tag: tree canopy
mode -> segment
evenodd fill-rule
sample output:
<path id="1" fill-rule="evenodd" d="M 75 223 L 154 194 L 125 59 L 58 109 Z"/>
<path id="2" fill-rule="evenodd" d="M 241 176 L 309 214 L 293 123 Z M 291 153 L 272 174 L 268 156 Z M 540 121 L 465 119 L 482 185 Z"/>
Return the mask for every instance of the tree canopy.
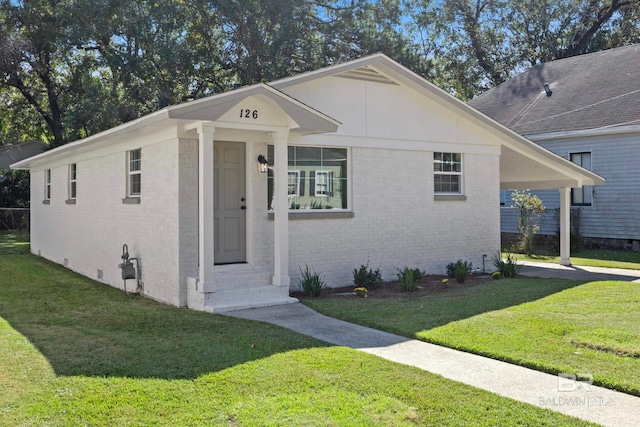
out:
<path id="1" fill-rule="evenodd" d="M 96 133 L 164 107 L 228 90 L 233 83 L 248 84 L 277 79 L 377 52 L 384 53 L 466 101 L 531 66 L 550 60 L 640 42 L 640 0 L 223 0 L 0 0 L 0 140 L 0 144 L 31 139 L 42 140 L 55 147 Z"/>

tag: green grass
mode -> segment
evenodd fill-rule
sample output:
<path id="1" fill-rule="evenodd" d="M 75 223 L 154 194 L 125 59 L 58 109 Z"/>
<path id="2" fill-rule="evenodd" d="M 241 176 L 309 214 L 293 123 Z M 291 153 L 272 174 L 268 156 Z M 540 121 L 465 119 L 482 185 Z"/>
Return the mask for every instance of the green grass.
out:
<path id="1" fill-rule="evenodd" d="M 335 347 L 272 325 L 166 306 L 138 296 L 129 296 L 108 286 L 97 283 L 32 255 L 0 255 L 0 426 L 68 426 L 72 425 L 127 426 L 179 425 L 184 426 L 294 426 L 427 425 L 450 426 L 468 425 L 573 426 L 590 424 L 543 409 L 517 402 L 416 369 L 342 347 Z"/>
<path id="2" fill-rule="evenodd" d="M 640 252 L 623 251 L 615 250 L 605 250 L 586 249 L 573 253 L 571 257 L 571 264 L 579 266 L 588 266 L 627 269 L 640 270 Z M 559 256 L 539 255 L 536 254 L 529 256 L 522 254 L 514 254 L 519 260 L 524 261 L 559 263 Z M 502 256 L 506 256 L 505 252 Z"/>
<path id="3" fill-rule="evenodd" d="M 0 255 L 7 254 L 18 254 L 29 253 L 30 248 L 29 239 L 29 232 L 11 231 L 0 231 Z"/>
<path id="4" fill-rule="evenodd" d="M 567 372 L 592 374 L 597 384 L 640 396 L 640 284 L 628 282 L 584 282 L 560 280 L 513 279 L 488 282 L 476 287 L 424 297 L 396 299 L 349 299 L 305 300 L 307 305 L 327 315 L 398 334 L 507 361 L 551 373 Z"/>

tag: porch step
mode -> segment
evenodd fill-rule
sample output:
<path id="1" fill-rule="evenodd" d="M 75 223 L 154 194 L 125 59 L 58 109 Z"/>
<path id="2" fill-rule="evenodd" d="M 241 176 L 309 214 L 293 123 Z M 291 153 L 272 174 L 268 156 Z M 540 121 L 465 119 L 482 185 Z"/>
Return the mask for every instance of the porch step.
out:
<path id="1" fill-rule="evenodd" d="M 218 313 L 244 309 L 249 308 L 254 308 L 285 304 L 298 302 L 298 300 L 289 296 L 289 288 L 271 285 L 254 286 L 250 287 L 242 287 L 231 289 L 223 289 L 211 293 L 207 293 L 205 297 L 206 303 L 206 310 Z"/>
<path id="2" fill-rule="evenodd" d="M 244 289 L 251 288 L 258 286 L 271 284 L 273 273 L 271 269 L 255 268 L 245 265 L 234 265 L 230 266 L 216 266 L 214 270 L 214 281 L 216 291 L 222 291 L 236 289 L 240 288 Z"/>

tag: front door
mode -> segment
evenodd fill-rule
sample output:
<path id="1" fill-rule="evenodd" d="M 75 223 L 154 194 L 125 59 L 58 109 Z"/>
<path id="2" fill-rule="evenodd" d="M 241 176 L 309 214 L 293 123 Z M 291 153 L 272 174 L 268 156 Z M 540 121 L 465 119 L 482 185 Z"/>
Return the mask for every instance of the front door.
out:
<path id="1" fill-rule="evenodd" d="M 214 254 L 214 264 L 239 263 L 246 262 L 246 205 L 245 182 L 245 143 L 227 142 L 216 142 L 214 144 L 214 239 L 215 243 Z"/>

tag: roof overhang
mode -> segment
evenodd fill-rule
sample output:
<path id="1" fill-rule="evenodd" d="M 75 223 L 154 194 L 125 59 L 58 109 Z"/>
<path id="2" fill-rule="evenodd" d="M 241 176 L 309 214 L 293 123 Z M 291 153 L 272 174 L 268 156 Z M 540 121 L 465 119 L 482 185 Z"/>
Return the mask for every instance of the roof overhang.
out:
<path id="1" fill-rule="evenodd" d="M 376 54 L 371 56 L 271 83 L 273 87 L 281 89 L 323 77 L 353 75 L 356 70 L 366 70 L 369 74 L 372 69 L 390 81 L 410 88 L 478 125 L 495 136 L 501 144 L 500 174 L 501 178 L 501 189 L 551 189 L 579 187 L 585 185 L 600 185 L 604 183 L 604 178 L 559 156 L 518 134 L 451 95 L 410 70 L 382 54 Z"/>
<path id="2" fill-rule="evenodd" d="M 49 151 L 12 164 L 11 169 L 29 169 L 42 163 L 61 158 L 86 151 L 120 136 L 154 132 L 161 130 L 180 123 L 190 123 L 205 121 L 215 122 L 241 101 L 250 97 L 255 97 L 264 101 L 275 107 L 279 108 L 290 117 L 290 131 L 303 134 L 333 132 L 337 130 L 340 122 L 265 84 L 261 83 L 178 105 L 171 106 L 81 140 L 75 141 Z"/>
<path id="3" fill-rule="evenodd" d="M 526 135 L 527 138 L 533 141 L 545 141 L 563 139 L 592 137 L 628 134 L 640 134 L 640 124 L 634 125 L 623 125 L 611 126 L 589 129 L 569 131 L 543 133 Z"/>

